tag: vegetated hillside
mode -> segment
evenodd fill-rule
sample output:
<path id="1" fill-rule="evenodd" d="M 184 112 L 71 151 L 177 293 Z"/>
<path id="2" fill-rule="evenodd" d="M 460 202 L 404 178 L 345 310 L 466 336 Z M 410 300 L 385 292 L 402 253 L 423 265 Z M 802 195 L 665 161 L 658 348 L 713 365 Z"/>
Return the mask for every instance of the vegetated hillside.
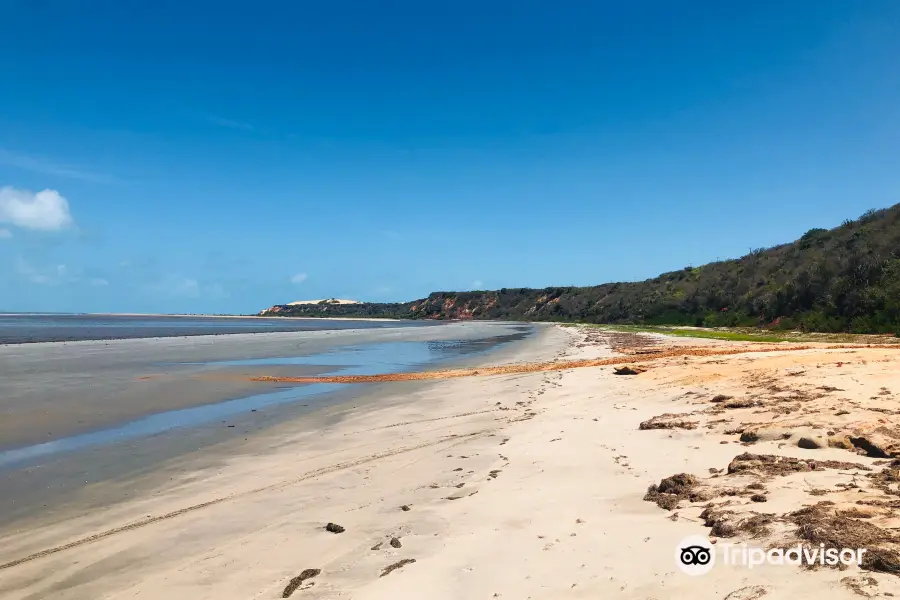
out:
<path id="1" fill-rule="evenodd" d="M 381 318 L 408 319 L 413 318 L 410 308 L 414 303 L 373 303 L 361 302 L 354 304 L 334 304 L 324 301 L 314 304 L 294 304 L 276 305 L 260 312 L 258 316 L 281 316 L 319 318 L 342 317 L 369 318 Z"/>
<path id="2" fill-rule="evenodd" d="M 598 323 L 636 323 L 711 326 L 757 326 L 827 332 L 900 333 L 900 204 L 887 209 L 870 211 L 831 230 L 812 229 L 795 242 L 766 249 L 758 249 L 741 258 L 684 268 L 638 283 L 612 283 L 589 287 L 560 287 L 467 292 L 436 292 L 421 300 L 399 304 L 364 304 L 336 307 L 275 307 L 263 313 L 308 316 L 342 316 L 451 319 L 553 320 Z"/>

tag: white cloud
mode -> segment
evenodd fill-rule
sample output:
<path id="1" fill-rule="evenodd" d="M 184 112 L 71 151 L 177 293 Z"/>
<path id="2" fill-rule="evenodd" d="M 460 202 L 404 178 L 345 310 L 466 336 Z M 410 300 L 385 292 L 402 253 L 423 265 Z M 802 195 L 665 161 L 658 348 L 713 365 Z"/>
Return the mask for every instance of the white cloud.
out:
<path id="1" fill-rule="evenodd" d="M 476 280 L 472 282 L 471 287 L 472 289 L 477 290 L 482 289 L 484 285 L 484 283 L 480 280 Z"/>
<path id="2" fill-rule="evenodd" d="M 0 239 L 8 239 L 12 237 L 12 233 L 7 229 L 4 229 L 0 228 Z"/>
<path id="3" fill-rule="evenodd" d="M 81 169 L 58 164 L 46 158 L 16 152 L 0 148 L 0 163 L 9 166 L 33 172 L 99 183 L 114 183 L 119 181 L 115 178 L 107 175 L 86 171 Z"/>
<path id="4" fill-rule="evenodd" d="M 26 262 L 22 259 L 18 259 L 16 265 L 16 272 L 23 277 L 32 283 L 45 284 L 50 283 L 49 277 Z"/>
<path id="5" fill-rule="evenodd" d="M 306 281 L 309 276 L 305 273 L 297 273 L 290 278 L 290 281 L 295 284 L 300 284 Z"/>
<path id="6" fill-rule="evenodd" d="M 18 274 L 27 280 L 32 283 L 44 285 L 57 285 L 65 283 L 71 283 L 79 281 L 77 274 L 72 274 L 65 264 L 60 264 L 53 267 L 43 268 L 38 268 L 32 265 L 23 259 L 17 259 L 15 267 Z"/>
<path id="7" fill-rule="evenodd" d="M 35 194 L 28 191 L 7 186 L 0 189 L 0 223 L 9 223 L 22 228 L 52 231 L 57 231 L 72 225 L 73 221 L 67 199 L 54 190 L 47 189 Z"/>
<path id="8" fill-rule="evenodd" d="M 88 284 L 92 286 L 108 286 L 110 281 L 101 277 L 87 277 L 83 270 L 79 267 L 72 268 L 65 264 L 59 264 L 51 266 L 36 266 L 20 257 L 15 262 L 15 272 L 24 279 L 35 284 L 53 286 L 71 284 Z"/>

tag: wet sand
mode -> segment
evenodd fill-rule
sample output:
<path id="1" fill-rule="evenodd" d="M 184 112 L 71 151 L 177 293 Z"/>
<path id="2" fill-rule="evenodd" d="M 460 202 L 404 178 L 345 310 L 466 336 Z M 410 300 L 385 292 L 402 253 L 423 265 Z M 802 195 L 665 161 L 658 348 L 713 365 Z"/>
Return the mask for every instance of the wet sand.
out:
<path id="1" fill-rule="evenodd" d="M 450 325 L 417 328 L 258 334 L 207 337 L 161 338 L 104 342 L 52 343 L 0 347 L 4 371 L 0 377 L 0 492 L 0 526 L 24 527 L 22 520 L 36 518 L 46 523 L 76 510 L 87 511 L 135 497 L 134 478 L 157 475 L 163 464 L 195 461 L 211 466 L 248 439 L 284 422 L 344 403 L 361 395 L 340 385 L 260 384 L 249 380 L 260 372 L 290 375 L 418 368 L 446 361 L 450 364 L 466 364 L 466 358 L 528 333 L 529 326 L 489 324 L 463 327 Z M 103 494 L 94 493 L 95 486 L 106 486 Z"/>
<path id="2" fill-rule="evenodd" d="M 474 340 L 513 332 L 517 326 L 478 325 L 471 327 L 451 324 L 395 329 L 291 332 L 54 343 L 0 345 L 0 449 L 51 441 L 155 413 L 208 404 L 278 389 L 285 385 L 260 386 L 249 378 L 261 374 L 306 375 L 328 370 L 324 368 L 296 365 L 220 366 L 218 361 L 257 360 L 281 357 L 311 356 L 342 345 L 401 342 L 425 342 L 439 340 Z"/>

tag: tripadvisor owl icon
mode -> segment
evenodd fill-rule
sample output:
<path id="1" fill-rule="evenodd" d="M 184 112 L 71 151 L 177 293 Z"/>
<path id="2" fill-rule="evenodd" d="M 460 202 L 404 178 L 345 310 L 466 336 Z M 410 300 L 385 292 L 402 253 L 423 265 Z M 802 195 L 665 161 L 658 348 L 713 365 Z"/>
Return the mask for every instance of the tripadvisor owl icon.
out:
<path id="1" fill-rule="evenodd" d="M 685 573 L 693 576 L 706 574 L 714 567 L 716 558 L 714 548 L 707 538 L 702 536 L 691 536 L 681 541 L 676 547 L 676 563 L 681 570 Z"/>

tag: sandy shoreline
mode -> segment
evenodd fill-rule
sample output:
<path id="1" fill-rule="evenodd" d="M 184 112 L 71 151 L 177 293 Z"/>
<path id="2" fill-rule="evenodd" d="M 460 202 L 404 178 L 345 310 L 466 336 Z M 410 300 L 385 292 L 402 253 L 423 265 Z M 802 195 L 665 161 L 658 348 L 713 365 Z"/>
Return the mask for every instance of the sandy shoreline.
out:
<path id="1" fill-rule="evenodd" d="M 280 598 L 289 581 L 306 569 L 322 570 L 293 592 L 292 598 L 421 598 L 423 589 L 436 598 L 714 598 L 730 600 L 885 597 L 900 593 L 898 577 L 875 570 L 805 569 L 793 566 L 720 567 L 699 578 L 680 573 L 674 560 L 677 543 L 691 534 L 767 545 L 817 534 L 842 535 L 832 525 L 847 522 L 891 562 L 894 488 L 889 461 L 895 450 L 896 392 L 900 392 L 899 352 L 880 348 L 828 349 L 813 346 L 806 350 L 717 356 L 670 356 L 642 363 L 650 370 L 636 376 L 615 376 L 611 366 L 455 378 L 443 381 L 378 383 L 378 399 L 309 426 L 289 422 L 247 442 L 245 452 L 207 469 L 169 469 L 157 492 L 71 519 L 6 531 L 0 537 L 0 598 Z M 539 340 L 509 349 L 500 363 L 603 359 L 620 353 L 693 345 L 737 346 L 721 342 L 641 336 L 602 336 L 594 330 L 547 327 Z M 648 487 L 681 472 L 694 477 L 680 488 L 665 487 L 645 500 Z M 324 530 L 330 521 L 347 529 L 338 535 Z M 779 456 L 777 468 L 760 456 Z M 103 485 L 92 491 L 102 499 Z"/>

